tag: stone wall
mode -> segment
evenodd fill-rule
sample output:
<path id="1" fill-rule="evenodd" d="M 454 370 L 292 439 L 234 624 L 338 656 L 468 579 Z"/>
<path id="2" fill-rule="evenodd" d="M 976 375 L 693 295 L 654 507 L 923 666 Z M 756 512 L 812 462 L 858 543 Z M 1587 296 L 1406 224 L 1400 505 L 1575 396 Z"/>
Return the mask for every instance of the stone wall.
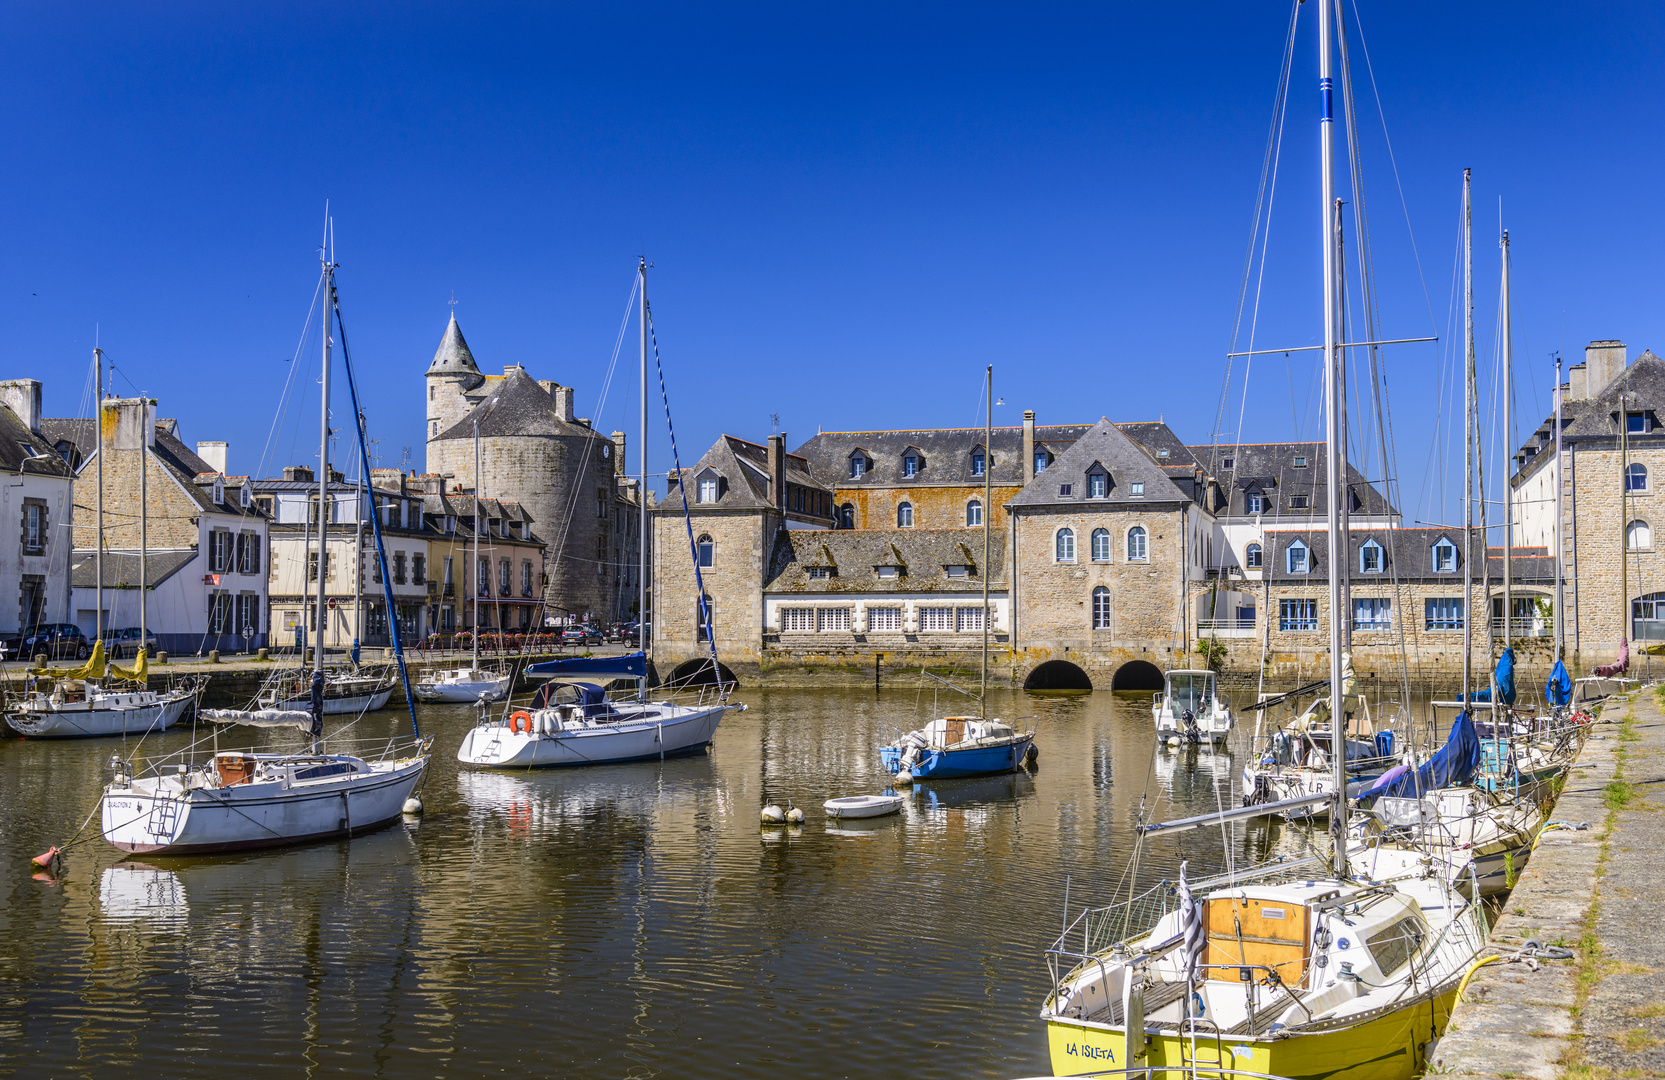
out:
<path id="1" fill-rule="evenodd" d="M 835 487 L 834 506 L 840 507 L 848 503 L 854 506 L 854 527 L 858 529 L 897 529 L 897 508 L 904 500 L 913 506 L 913 528 L 959 528 L 967 526 L 966 507 L 971 500 L 985 501 L 983 484 L 967 485 L 898 485 L 890 487 Z M 1005 529 L 1009 522 L 1004 503 L 1021 491 L 1021 486 L 1013 484 L 994 484 L 991 497 L 995 508 L 991 523 L 995 529 Z"/>
<path id="2" fill-rule="evenodd" d="M 1632 449 L 1630 462 L 1643 464 L 1648 470 L 1646 488 L 1624 494 L 1619 450 L 1579 449 L 1567 453 L 1564 511 L 1564 535 L 1570 556 L 1568 610 L 1576 619 L 1576 634 L 1569 629 L 1569 649 L 1576 649 L 1585 664 L 1610 662 L 1617 652 L 1621 635 L 1635 637 L 1627 623 L 1630 601 L 1665 589 L 1665 499 L 1665 449 Z M 1625 526 L 1634 521 L 1646 521 L 1652 541 L 1634 551 L 1624 549 Z"/>
<path id="3" fill-rule="evenodd" d="M 691 507 L 692 532 L 696 538 L 709 535 L 714 543 L 713 565 L 699 571 L 712 605 L 719 660 L 734 671 L 756 672 L 761 660 L 764 630 L 762 592 L 781 517 L 775 510 L 749 510 L 737 512 L 702 511 Z M 662 677 L 667 677 L 681 663 L 707 655 L 705 642 L 698 636 L 695 575 L 679 499 L 652 513 L 651 579 L 653 586 L 651 615 L 653 657 Z"/>

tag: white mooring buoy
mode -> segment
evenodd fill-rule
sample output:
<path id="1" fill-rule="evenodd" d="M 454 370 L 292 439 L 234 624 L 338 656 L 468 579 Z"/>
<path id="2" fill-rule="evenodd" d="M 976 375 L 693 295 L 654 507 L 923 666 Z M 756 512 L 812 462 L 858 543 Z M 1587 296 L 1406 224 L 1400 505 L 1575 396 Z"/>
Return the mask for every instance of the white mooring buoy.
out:
<path id="1" fill-rule="evenodd" d="M 785 813 L 779 805 L 769 804 L 764 807 L 761 812 L 761 820 L 764 825 L 784 824 L 786 820 Z"/>
<path id="2" fill-rule="evenodd" d="M 402 807 L 402 812 L 407 815 L 420 815 L 423 811 L 423 804 L 419 797 L 414 794 L 405 801 Z"/>

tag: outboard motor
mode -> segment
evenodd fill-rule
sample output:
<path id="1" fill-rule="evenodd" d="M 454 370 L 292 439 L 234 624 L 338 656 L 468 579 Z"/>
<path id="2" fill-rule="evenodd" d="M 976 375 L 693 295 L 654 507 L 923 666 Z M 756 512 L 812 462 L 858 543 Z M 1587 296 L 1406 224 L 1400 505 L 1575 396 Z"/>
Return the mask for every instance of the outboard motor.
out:
<path id="1" fill-rule="evenodd" d="M 1183 713 L 1181 718 L 1185 726 L 1184 737 L 1186 742 L 1194 746 L 1200 744 L 1201 738 L 1200 730 L 1196 724 L 1194 713 L 1188 709 Z"/>

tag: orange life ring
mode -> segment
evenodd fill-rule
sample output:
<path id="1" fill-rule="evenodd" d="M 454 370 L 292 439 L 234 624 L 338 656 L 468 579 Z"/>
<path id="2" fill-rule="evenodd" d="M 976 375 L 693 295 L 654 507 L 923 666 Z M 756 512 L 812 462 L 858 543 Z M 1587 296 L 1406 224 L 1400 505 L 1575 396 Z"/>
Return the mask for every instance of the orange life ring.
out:
<path id="1" fill-rule="evenodd" d="M 534 731 L 533 717 L 525 711 L 517 711 L 510 716 L 511 731 L 519 733 L 522 729 L 520 725 L 523 720 L 525 724 L 525 733 L 530 734 Z"/>

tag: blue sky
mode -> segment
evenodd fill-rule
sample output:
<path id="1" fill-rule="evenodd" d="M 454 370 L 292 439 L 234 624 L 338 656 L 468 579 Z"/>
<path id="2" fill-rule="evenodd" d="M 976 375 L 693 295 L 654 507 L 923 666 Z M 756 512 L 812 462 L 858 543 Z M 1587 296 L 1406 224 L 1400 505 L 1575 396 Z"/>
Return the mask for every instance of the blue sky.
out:
<path id="1" fill-rule="evenodd" d="M 313 290 L 323 202 L 334 207 L 342 295 L 382 464 L 422 463 L 423 371 L 443 331 L 450 297 L 482 367 L 515 363 L 577 388 L 580 414 L 635 432 L 633 367 L 598 401 L 638 253 L 655 263 L 649 284 L 686 462 L 722 431 L 762 438 L 776 413 L 794 443 L 821 429 L 978 424 L 982 365 L 995 364 L 1000 424 L 1033 407 L 1043 422 L 1164 418 L 1189 442 L 1214 429 L 1289 10 L 1284 3 L 1114 6 L 662 5 L 553 6 L 90 4 L 14 4 L 2 38 L 9 257 L 0 268 L 0 311 L 9 329 L 5 376 L 44 378 L 49 415 L 81 413 L 94 327 L 121 374 L 115 389 L 156 395 L 189 439 L 228 440 L 232 472 L 273 471 L 315 453 L 315 403 L 296 397 L 268 439 Z M 1665 352 L 1659 289 L 1661 98 L 1653 81 L 1665 20 L 1655 5 L 1348 3 L 1348 22 L 1361 24 L 1398 169 L 1391 169 L 1356 33 L 1353 53 L 1381 328 L 1390 337 L 1448 336 L 1461 168 L 1474 168 L 1478 349 L 1488 380 L 1496 335 L 1498 198 L 1514 241 L 1520 409 L 1533 425 L 1547 410 L 1551 350 L 1608 337 Z M 1318 333 L 1314 5 L 1303 9 L 1256 331 L 1257 346 L 1312 343 Z M 1435 348 L 1394 350 L 1387 369 L 1407 519 L 1454 512 L 1434 481 L 1457 479 L 1436 438 L 1443 364 Z M 1263 358 L 1229 396 L 1226 428 L 1252 441 L 1317 436 L 1312 354 Z M 662 432 L 653 432 L 654 469 L 669 465 Z"/>

